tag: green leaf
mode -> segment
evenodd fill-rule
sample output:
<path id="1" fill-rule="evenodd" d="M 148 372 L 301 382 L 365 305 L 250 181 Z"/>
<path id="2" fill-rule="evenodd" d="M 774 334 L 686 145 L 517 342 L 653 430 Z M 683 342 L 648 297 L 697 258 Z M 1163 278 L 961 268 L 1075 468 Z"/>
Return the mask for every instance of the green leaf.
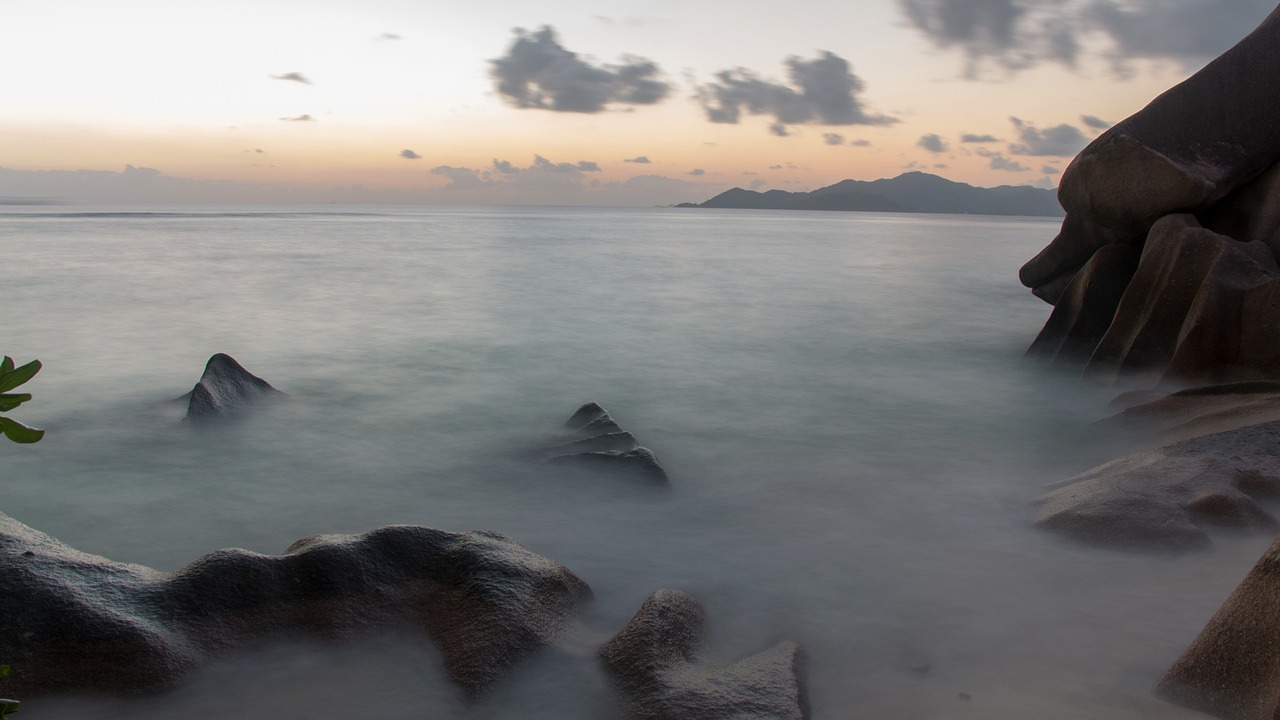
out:
<path id="1" fill-rule="evenodd" d="M 29 427 L 21 423 L 6 417 L 0 417 L 0 433 L 6 436 L 12 441 L 18 443 L 26 444 L 38 442 L 44 436 L 45 431 Z"/>
<path id="2" fill-rule="evenodd" d="M 0 411 L 5 411 L 13 409 L 32 398 L 31 394 L 23 393 L 21 394 L 0 394 Z"/>
<path id="3" fill-rule="evenodd" d="M 19 709 L 20 701 L 9 699 L 4 699 L 0 698 L 0 718 L 11 713 L 16 713 Z"/>
<path id="4" fill-rule="evenodd" d="M 26 382 L 39 372 L 42 366 L 39 360 L 34 360 L 25 365 L 1 374 L 0 375 L 0 393 L 8 391 Z M 11 364 L 11 362 L 5 364 Z"/>
<path id="5" fill-rule="evenodd" d="M 15 365 L 13 359 L 8 356 L 4 356 L 2 361 L 0 361 L 0 375 L 6 374 L 14 369 Z"/>

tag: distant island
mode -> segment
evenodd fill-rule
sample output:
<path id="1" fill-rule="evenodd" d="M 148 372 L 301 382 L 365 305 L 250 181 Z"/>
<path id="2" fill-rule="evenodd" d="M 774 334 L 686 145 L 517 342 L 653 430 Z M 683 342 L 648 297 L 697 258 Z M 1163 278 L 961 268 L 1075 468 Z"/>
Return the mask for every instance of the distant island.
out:
<path id="1" fill-rule="evenodd" d="M 921 172 L 908 172 L 894 178 L 871 181 L 846 180 L 808 192 L 791 192 L 779 190 L 760 192 L 735 187 L 702 203 L 682 203 L 675 207 L 802 210 L 1009 215 L 1062 217 L 1064 213 L 1055 191 L 1024 185 L 981 188 Z"/>

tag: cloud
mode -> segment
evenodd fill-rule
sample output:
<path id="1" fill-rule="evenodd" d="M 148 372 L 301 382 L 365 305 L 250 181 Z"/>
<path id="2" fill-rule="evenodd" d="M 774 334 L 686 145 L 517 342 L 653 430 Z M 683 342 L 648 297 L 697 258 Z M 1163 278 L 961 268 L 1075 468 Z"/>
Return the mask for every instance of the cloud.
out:
<path id="1" fill-rule="evenodd" d="M 861 147 L 867 147 L 873 145 L 870 141 L 863 139 L 859 139 L 850 141 L 850 145 Z"/>
<path id="2" fill-rule="evenodd" d="M 1104 130 L 1108 129 L 1114 125 L 1114 123 L 1101 119 L 1095 116 L 1087 115 L 1081 115 L 1081 122 L 1088 127 L 1098 130 Z"/>
<path id="3" fill-rule="evenodd" d="M 1050 165 L 1046 165 L 1041 168 L 1040 173 L 1047 175 L 1053 175 L 1058 174 L 1062 171 L 1060 169 L 1054 166 Z"/>
<path id="4" fill-rule="evenodd" d="M 646 156 L 639 156 L 623 160 L 624 163 L 647 164 L 651 163 L 650 159 Z"/>
<path id="5" fill-rule="evenodd" d="M 936 134 L 927 134 L 920 137 L 916 144 L 930 153 L 937 154 L 948 151 L 948 146 L 942 138 Z"/>
<path id="6" fill-rule="evenodd" d="M 701 176 L 706 174 L 705 170 L 701 168 L 696 168 L 689 171 L 687 175 L 696 176 Z"/>
<path id="7" fill-rule="evenodd" d="M 999 142 L 998 138 L 988 134 L 978 135 L 980 134 L 963 133 L 960 138 L 960 143 L 986 143 Z"/>
<path id="8" fill-rule="evenodd" d="M 910 25 L 922 33 L 938 47 L 959 49 L 965 56 L 964 75 L 975 78 L 985 66 L 992 65 L 1010 72 L 1047 62 L 1074 68 L 1086 48 L 1096 48 L 1122 76 L 1127 73 L 1127 61 L 1140 58 L 1176 61 L 1189 69 L 1217 56 L 1251 31 L 1274 7 L 1272 0 L 1065 0 L 1054 2 L 1043 0 L 897 0 Z"/>
<path id="9" fill-rule="evenodd" d="M 584 172 L 600 172 L 602 171 L 598 163 L 591 161 L 579 161 L 576 165 L 578 170 Z"/>
<path id="10" fill-rule="evenodd" d="M 394 33 L 383 33 L 376 39 L 390 41 L 398 40 L 403 39 L 401 35 Z"/>
<path id="11" fill-rule="evenodd" d="M 492 162 L 493 168 L 502 174 L 516 174 L 520 172 L 520 168 L 515 167 L 510 161 L 504 160 L 498 160 L 495 158 Z"/>
<path id="12" fill-rule="evenodd" d="M 1024 172 L 1032 169 L 1017 161 L 1006 157 L 1001 153 L 980 148 L 976 151 L 978 155 L 989 159 L 989 165 L 990 169 L 1013 172 Z"/>
<path id="13" fill-rule="evenodd" d="M 833 53 L 822 51 L 814 61 L 792 56 L 785 60 L 790 86 L 763 79 L 751 70 L 740 68 L 716 72 L 714 82 L 697 87 L 697 96 L 710 122 L 738 124 L 744 111 L 752 115 L 771 115 L 775 120 L 770 129 L 793 124 L 849 125 L 886 125 L 898 122 L 895 118 L 865 110 L 859 97 L 864 88 L 863 82 L 853 74 L 847 61 Z"/>
<path id="14" fill-rule="evenodd" d="M 822 135 L 825 144 L 830 145 L 842 145 L 846 139 L 842 134 L 829 132 Z"/>
<path id="15" fill-rule="evenodd" d="M 445 189 L 450 190 L 460 190 L 493 187 L 496 183 L 483 176 L 481 172 L 473 169 L 441 165 L 431 169 L 429 173 L 447 178 L 449 182 Z"/>
<path id="16" fill-rule="evenodd" d="M 560 45 L 553 28 L 544 26 L 532 34 L 522 29 L 514 30 L 517 37 L 505 56 L 490 60 L 490 75 L 498 92 L 509 104 L 521 109 L 542 109 L 563 112 L 595 113 L 605 111 L 610 104 L 647 105 L 662 101 L 673 87 L 661 78 L 661 72 L 657 65 L 647 59 L 624 55 L 621 65 L 593 65 Z"/>
<path id="17" fill-rule="evenodd" d="M 269 75 L 273 79 L 296 82 L 303 84 L 313 84 L 302 72 L 289 72 L 278 75 Z"/>
<path id="18" fill-rule="evenodd" d="M 790 134 L 784 124 L 780 122 L 777 122 L 770 124 L 769 129 L 770 133 L 779 137 L 786 137 Z"/>
<path id="19" fill-rule="evenodd" d="M 412 160 L 417 160 L 423 157 L 411 149 L 405 149 L 400 152 L 399 155 L 402 158 Z"/>
<path id="20" fill-rule="evenodd" d="M 304 114 L 294 117 L 283 117 L 279 120 L 291 122 L 311 122 L 316 121 L 316 118 L 308 114 Z"/>
<path id="21" fill-rule="evenodd" d="M 1014 155 L 1045 156 L 1074 156 L 1088 144 L 1088 140 L 1079 129 L 1071 125 L 1063 124 L 1040 130 L 1016 117 L 1010 118 L 1020 142 L 1009 144 L 1009 152 Z"/>

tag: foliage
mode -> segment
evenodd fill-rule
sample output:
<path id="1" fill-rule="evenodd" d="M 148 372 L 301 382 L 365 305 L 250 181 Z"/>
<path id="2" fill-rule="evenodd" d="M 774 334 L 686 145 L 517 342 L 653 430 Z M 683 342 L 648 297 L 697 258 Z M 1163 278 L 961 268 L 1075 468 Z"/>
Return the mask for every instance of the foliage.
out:
<path id="1" fill-rule="evenodd" d="M 11 393 L 10 391 L 31 379 L 42 367 L 40 360 L 34 360 L 20 367 L 15 367 L 14 361 L 8 356 L 4 356 L 0 364 L 0 412 L 11 411 L 33 397 L 28 393 Z M 38 441 L 44 436 L 44 431 L 30 427 L 11 418 L 0 416 L 0 433 L 16 443 L 33 443 Z M 0 708 L 0 717 L 4 713 Z"/>
<path id="2" fill-rule="evenodd" d="M 10 714 L 18 711 L 20 705 L 19 701 L 8 699 L 0 699 L 0 718 L 6 717 Z M 0 679 L 6 677 L 9 671 L 9 665 L 0 665 Z"/>

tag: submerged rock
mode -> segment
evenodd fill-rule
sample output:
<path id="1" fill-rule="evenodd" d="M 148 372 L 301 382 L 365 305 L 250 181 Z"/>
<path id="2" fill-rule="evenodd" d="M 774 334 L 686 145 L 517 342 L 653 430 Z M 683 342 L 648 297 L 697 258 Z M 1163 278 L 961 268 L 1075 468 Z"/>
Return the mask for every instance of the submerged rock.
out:
<path id="1" fill-rule="evenodd" d="M 1033 501 L 1034 525 L 1079 541 L 1139 550 L 1185 550 L 1209 544 L 1206 527 L 1276 530 L 1280 525 L 1257 501 L 1280 494 L 1280 455 L 1274 451 L 1280 442 L 1280 422 L 1272 422 L 1190 439 L 1121 457 L 1065 481 L 1061 486 Z"/>
<path id="2" fill-rule="evenodd" d="M 469 695 L 480 695 L 523 658 L 556 642 L 575 620 L 577 607 L 592 594 L 586 583 L 558 563 L 531 553 L 503 534 L 482 531 L 461 534 L 413 526 L 387 526 L 362 535 L 326 535 L 301 539 L 277 557 L 236 549 L 216 550 L 173 574 L 85 554 L 0 513 L 0 647 L 12 669 L 5 692 L 23 696 L 62 691 L 135 693 L 167 688 L 218 651 L 250 645 L 270 636 L 302 632 L 334 637 L 372 626 L 414 626 L 439 647 L 450 677 Z"/>
<path id="3" fill-rule="evenodd" d="M 210 358 L 199 381 L 188 395 L 187 420 L 203 420 L 231 416 L 247 405 L 269 398 L 279 398 L 287 396 L 262 379 L 250 373 L 229 355 L 218 353 Z"/>
<path id="4" fill-rule="evenodd" d="M 669 478 L 665 469 L 651 450 L 640 445 L 634 435 L 621 429 L 606 410 L 596 402 L 588 402 L 579 407 L 565 423 L 565 427 L 587 437 L 543 450 L 544 464 L 554 466 L 573 466 L 631 476 L 657 484 L 668 484 Z"/>
<path id="5" fill-rule="evenodd" d="M 565 427 L 576 432 L 593 435 L 620 432 L 621 428 L 613 419 L 605 409 L 597 403 L 593 401 L 581 405 L 566 422 Z"/>
<path id="6" fill-rule="evenodd" d="M 585 452 L 555 456 L 545 461 L 551 465 L 574 466 L 628 475 L 655 483 L 669 484 L 669 478 L 665 470 L 650 449 L 640 446 L 626 452 L 619 451 Z"/>
<path id="7" fill-rule="evenodd" d="M 724 667 L 708 667 L 700 664 L 705 617 L 701 606 L 687 594 L 674 590 L 659 590 L 646 600 L 637 614 L 619 634 L 601 647 L 599 653 L 609 674 L 627 698 L 633 714 L 641 720 L 800 720 L 809 717 L 805 692 L 800 676 L 801 649 L 795 643 L 782 642 L 765 651 Z"/>
<path id="8" fill-rule="evenodd" d="M 1161 677 L 1156 686 L 1157 694 L 1175 703 L 1228 720 L 1272 720 L 1280 715 L 1280 609 L 1280 542 L 1279 538 L 1266 552 L 1187 649 Z"/>

